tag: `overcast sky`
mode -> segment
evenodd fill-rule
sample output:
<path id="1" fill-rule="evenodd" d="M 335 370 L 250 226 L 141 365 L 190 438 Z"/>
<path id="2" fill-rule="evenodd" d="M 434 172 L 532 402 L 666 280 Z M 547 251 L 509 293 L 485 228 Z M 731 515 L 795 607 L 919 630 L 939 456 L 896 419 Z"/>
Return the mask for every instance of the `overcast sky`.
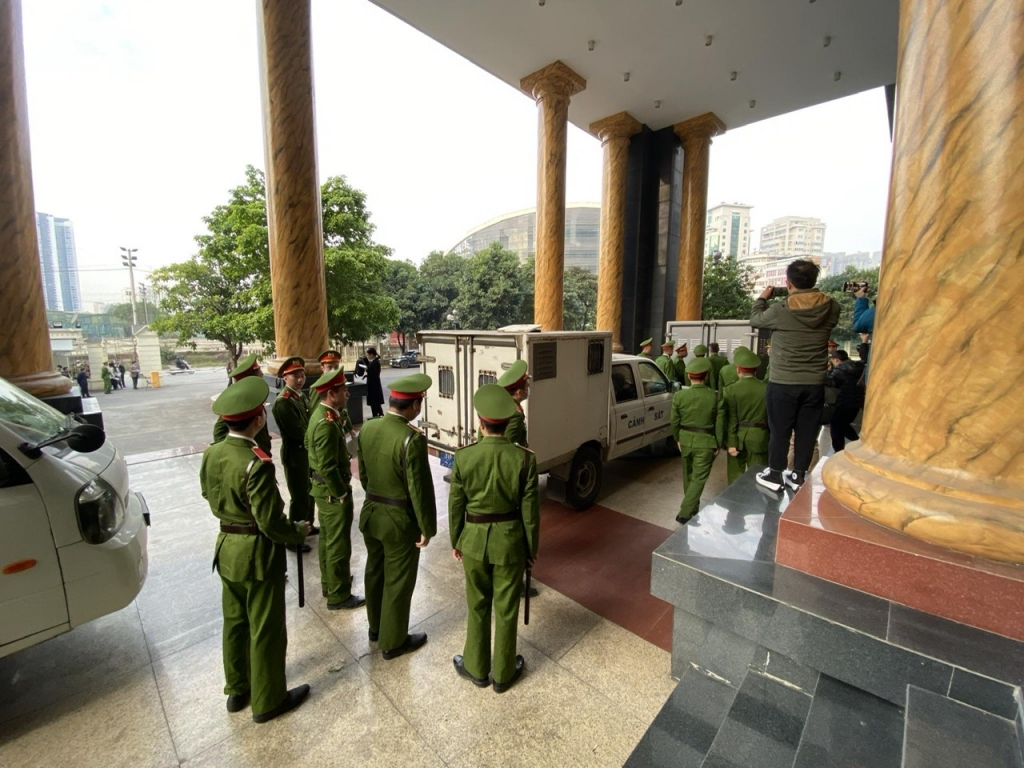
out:
<path id="1" fill-rule="evenodd" d="M 152 267 L 186 259 L 195 252 L 193 237 L 203 231 L 201 218 L 227 199 L 227 191 L 243 181 L 246 163 L 264 167 L 254 0 L 107 0 L 24 0 L 23 9 L 34 186 L 37 210 L 73 220 L 85 303 L 118 301 L 129 280 L 119 260 L 119 246 L 137 247 L 141 281 Z M 417 262 L 432 250 L 451 248 L 473 227 L 502 213 L 535 205 L 537 109 L 530 99 L 365 0 L 314 0 L 314 67 L 320 178 L 341 174 L 367 194 L 378 241 L 394 249 L 394 257 Z M 891 155 L 883 91 L 877 90 L 742 128 L 714 140 L 708 205 L 724 201 L 751 204 L 753 231 L 781 215 L 817 216 L 827 223 L 825 251 L 880 250 Z M 567 196 L 570 201 L 600 201 L 601 151 L 597 140 L 570 126 Z"/>

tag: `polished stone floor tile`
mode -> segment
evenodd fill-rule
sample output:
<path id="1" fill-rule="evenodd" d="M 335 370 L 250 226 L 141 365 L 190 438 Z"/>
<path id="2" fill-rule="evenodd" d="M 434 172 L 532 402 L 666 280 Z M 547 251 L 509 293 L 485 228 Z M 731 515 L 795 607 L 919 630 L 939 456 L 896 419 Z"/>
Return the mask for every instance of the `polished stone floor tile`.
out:
<path id="1" fill-rule="evenodd" d="M 207 564 L 206 576 L 200 577 L 189 568 L 187 577 L 183 576 L 181 581 L 164 587 L 146 586 L 136 601 L 151 656 L 154 660 L 183 649 L 220 633 L 222 623 L 221 600 L 222 586 L 219 577 L 213 573 L 209 573 Z"/>
<path id="2" fill-rule="evenodd" d="M 602 619 L 559 660 L 559 664 L 628 712 L 645 721 L 653 720 L 675 687 L 675 683 L 669 675 L 672 654 L 651 644 L 609 621 Z"/>
<path id="3" fill-rule="evenodd" d="M 161 706 L 152 668 L 146 666 L 98 681 L 88 690 L 63 699 L 47 707 L 4 724 L 0 741 L 0 764 L 7 768 L 33 768 L 37 766 L 74 766 L 78 768 L 127 768 L 177 766 L 178 762 Z"/>
<path id="4" fill-rule="evenodd" d="M 519 635 L 547 656 L 558 661 L 603 619 L 598 615 L 546 585 L 538 584 L 539 595 L 531 600 L 531 613 L 529 626 L 522 623 L 523 609 L 520 610 Z"/>

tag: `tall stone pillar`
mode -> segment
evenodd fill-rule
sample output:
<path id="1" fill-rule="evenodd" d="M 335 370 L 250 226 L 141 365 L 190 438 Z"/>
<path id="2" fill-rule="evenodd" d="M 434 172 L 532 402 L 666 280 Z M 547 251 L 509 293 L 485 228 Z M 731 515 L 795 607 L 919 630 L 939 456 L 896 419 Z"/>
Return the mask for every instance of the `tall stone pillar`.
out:
<path id="1" fill-rule="evenodd" d="M 37 397 L 57 396 L 71 391 L 72 382 L 55 371 L 52 360 L 37 239 L 32 178 L 20 0 L 0 0 L 0 276 L 0 376 Z"/>
<path id="2" fill-rule="evenodd" d="M 700 320 L 702 309 L 702 292 L 707 206 L 710 148 L 713 137 L 724 134 L 726 125 L 714 113 L 706 113 L 672 126 L 683 145 L 682 213 L 676 300 L 676 320 Z"/>
<path id="3" fill-rule="evenodd" d="M 600 251 L 598 277 L 597 330 L 611 330 L 614 348 L 621 349 L 623 266 L 625 238 L 626 178 L 630 137 L 641 130 L 642 124 L 627 112 L 621 112 L 592 123 L 588 129 L 602 142 L 603 156 L 602 200 L 600 226 Z"/>
<path id="4" fill-rule="evenodd" d="M 912 536 L 971 554 L 1024 565 L 1024 429 L 1021 424 L 1024 322 L 1021 306 L 1024 286 L 1024 113 L 1019 106 L 1024 86 L 1024 16 L 1019 3 L 984 0 L 902 0 L 900 7 L 900 44 L 893 166 L 888 206 L 884 261 L 879 289 L 862 439 L 825 463 L 822 477 L 833 496 L 859 514 Z"/>
<path id="5" fill-rule="evenodd" d="M 537 211 L 536 221 L 535 304 L 534 321 L 542 325 L 545 331 L 563 330 L 565 209 L 566 193 L 567 121 L 570 98 L 585 89 L 586 81 L 559 60 L 521 79 L 520 87 L 534 98 L 539 108 Z"/>
<path id="6" fill-rule="evenodd" d="M 277 360 L 268 366 L 272 374 L 286 357 L 300 355 L 314 363 L 309 370 L 319 370 L 314 361 L 326 346 L 328 333 L 320 191 L 317 168 L 312 65 L 310 0 L 258 0 L 258 34 L 265 148 L 270 259 Z"/>

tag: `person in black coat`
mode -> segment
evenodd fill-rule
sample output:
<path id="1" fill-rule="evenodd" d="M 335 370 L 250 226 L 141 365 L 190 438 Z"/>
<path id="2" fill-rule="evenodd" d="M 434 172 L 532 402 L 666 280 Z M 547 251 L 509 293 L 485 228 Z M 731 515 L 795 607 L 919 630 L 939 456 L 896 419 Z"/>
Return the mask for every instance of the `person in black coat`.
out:
<path id="1" fill-rule="evenodd" d="M 80 388 L 81 393 L 81 397 L 86 398 L 90 397 L 88 385 L 89 381 L 88 376 L 83 368 L 77 372 L 76 380 Z"/>
<path id="2" fill-rule="evenodd" d="M 852 361 L 844 350 L 837 350 L 832 353 L 833 368 L 828 374 L 827 383 L 839 389 L 835 410 L 830 423 L 831 440 L 835 453 L 844 450 L 846 440 L 856 440 L 860 437 L 852 425 L 864 403 L 864 389 L 860 382 L 864 371 L 863 363 Z"/>
<path id="3" fill-rule="evenodd" d="M 381 364 L 375 348 L 369 347 L 366 351 L 366 360 L 365 373 L 367 384 L 367 402 L 371 409 L 372 418 L 383 417 L 383 410 L 384 396 L 380 378 L 381 374 Z"/>

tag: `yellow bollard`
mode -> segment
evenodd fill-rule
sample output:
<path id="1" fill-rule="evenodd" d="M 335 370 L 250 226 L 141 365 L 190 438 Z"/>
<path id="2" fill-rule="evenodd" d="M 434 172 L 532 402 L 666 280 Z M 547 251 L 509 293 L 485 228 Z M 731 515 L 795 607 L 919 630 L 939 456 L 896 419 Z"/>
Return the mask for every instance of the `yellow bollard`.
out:
<path id="1" fill-rule="evenodd" d="M 160 371 L 151 371 L 150 375 L 151 385 L 155 388 L 160 388 Z"/>

